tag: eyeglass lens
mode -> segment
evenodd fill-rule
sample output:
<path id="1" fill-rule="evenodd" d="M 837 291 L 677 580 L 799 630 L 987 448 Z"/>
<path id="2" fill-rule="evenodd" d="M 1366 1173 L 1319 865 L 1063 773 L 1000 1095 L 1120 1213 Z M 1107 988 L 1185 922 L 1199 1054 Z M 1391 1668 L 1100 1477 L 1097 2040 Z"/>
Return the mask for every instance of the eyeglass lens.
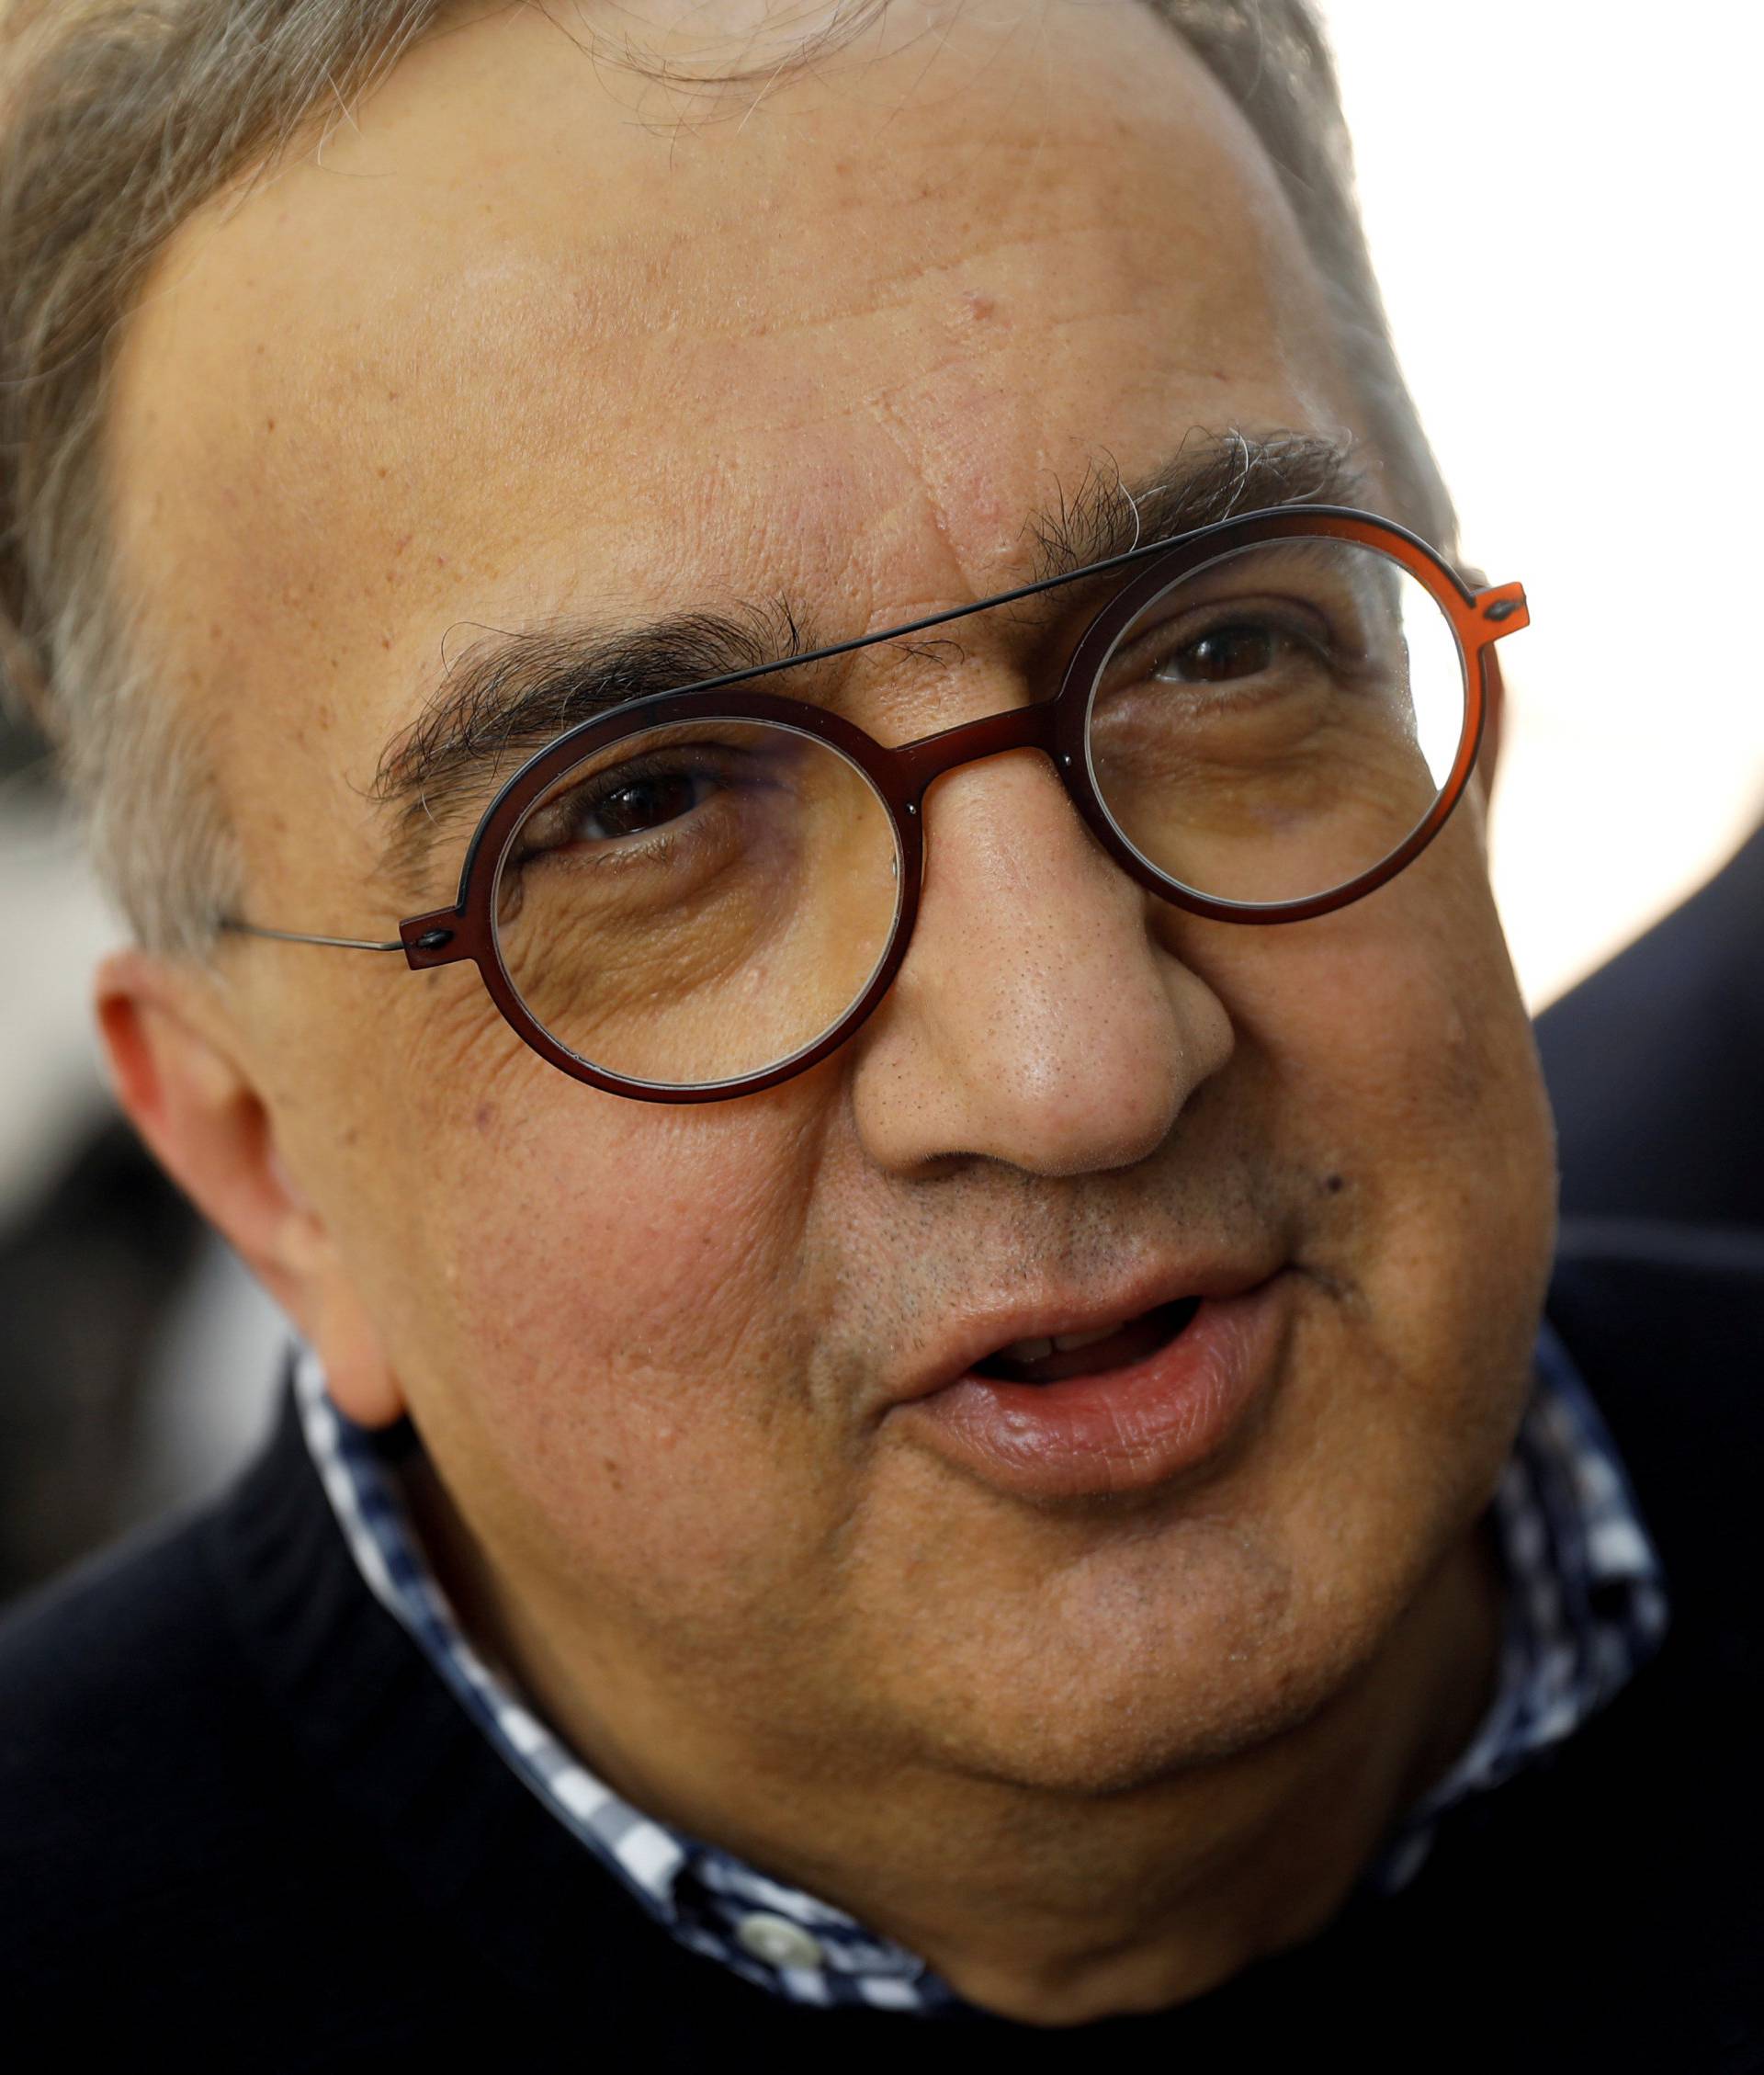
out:
<path id="1" fill-rule="evenodd" d="M 501 959 L 529 1013 L 552 1038 L 589 1063 L 626 1078 L 673 1085 L 707 1085 L 761 1072 L 805 1049 L 842 1017 L 866 988 L 893 935 L 901 883 L 892 817 L 863 772 L 842 753 L 808 734 L 772 723 L 708 718 L 628 735 L 587 757 L 555 784 L 520 824 L 499 872 L 495 913 Z"/>
<path id="2" fill-rule="evenodd" d="M 1087 736 L 1095 789 L 1120 833 L 1151 868 L 1190 891 L 1237 903 L 1283 904 L 1327 893 L 1382 864 L 1427 817 L 1450 777 L 1468 719 L 1465 670 L 1453 626 L 1426 586 L 1389 555 L 1360 544 L 1315 536 L 1245 547 L 1189 573 L 1138 612 L 1099 672 L 1092 692 Z"/>
<path id="3" fill-rule="evenodd" d="M 763 1072 L 811 1047 L 861 999 L 888 954 L 900 912 L 901 865 L 893 816 L 861 768 L 829 743 L 782 724 L 710 717 L 632 733 L 585 756 L 537 800 L 513 834 L 498 869 L 494 913 L 499 952 L 511 983 L 539 1026 L 585 1062 L 629 1080 L 702 1087 Z M 1386 553 L 1360 544 L 1314 535 L 1239 548 L 1187 573 L 1143 607 L 1114 641 L 1091 686 L 1087 737 L 1093 788 L 1122 837 L 1158 875 L 1195 893 L 1240 903 L 1290 902 L 1327 892 L 1377 867 L 1427 818 L 1454 766 L 1467 719 L 1465 667 L 1453 626 L 1426 586 Z M 766 687 L 789 695 L 791 673 L 784 670 Z"/>

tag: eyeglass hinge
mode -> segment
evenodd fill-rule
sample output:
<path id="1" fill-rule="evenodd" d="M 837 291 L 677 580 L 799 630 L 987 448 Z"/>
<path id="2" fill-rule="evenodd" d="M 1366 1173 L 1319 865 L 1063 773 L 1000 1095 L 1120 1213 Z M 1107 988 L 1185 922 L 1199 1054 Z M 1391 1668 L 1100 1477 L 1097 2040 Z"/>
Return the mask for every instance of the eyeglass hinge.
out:
<path id="1" fill-rule="evenodd" d="M 468 955 L 457 942 L 461 912 L 456 908 L 407 919 L 399 925 L 409 966 L 418 969 L 449 962 Z"/>
<path id="2" fill-rule="evenodd" d="M 1481 591 L 1476 600 L 1482 619 L 1498 627 L 1504 632 L 1529 625 L 1529 608 L 1522 586 L 1516 583 Z"/>

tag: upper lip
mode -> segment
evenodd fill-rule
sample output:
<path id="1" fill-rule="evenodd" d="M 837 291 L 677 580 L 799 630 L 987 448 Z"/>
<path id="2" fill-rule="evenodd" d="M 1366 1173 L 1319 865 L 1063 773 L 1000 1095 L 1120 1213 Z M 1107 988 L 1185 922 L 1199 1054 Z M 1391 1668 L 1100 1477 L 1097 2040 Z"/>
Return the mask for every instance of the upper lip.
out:
<path id="1" fill-rule="evenodd" d="M 1188 1298 L 1231 1298 L 1252 1290 L 1279 1272 L 1279 1261 L 1250 1263 L 1241 1256 L 1159 1270 L 1127 1284 L 1046 1296 L 967 1314 L 929 1359 L 916 1366 L 889 1400 L 894 1405 L 922 1400 L 956 1383 L 977 1362 L 1016 1342 L 1091 1332 L 1136 1319 L 1158 1308 Z"/>

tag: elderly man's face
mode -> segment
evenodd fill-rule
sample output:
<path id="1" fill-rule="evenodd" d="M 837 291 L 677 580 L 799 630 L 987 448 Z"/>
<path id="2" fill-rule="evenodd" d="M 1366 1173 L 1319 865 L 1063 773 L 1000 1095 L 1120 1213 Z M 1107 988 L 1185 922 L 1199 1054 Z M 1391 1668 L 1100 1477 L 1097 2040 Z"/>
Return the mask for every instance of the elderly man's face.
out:
<path id="1" fill-rule="evenodd" d="M 270 1182 L 303 1206 L 268 1265 L 359 1417 L 411 1409 L 534 1678 L 600 1695 L 641 1771 L 641 1728 L 698 1715 L 704 1731 L 1080 1789 L 1145 1780 L 1303 1719 L 1361 1667 L 1485 1502 L 1517 1414 L 1550 1236 L 1549 1130 L 1487 885 L 1474 800 L 1406 875 L 1338 915 L 1267 930 L 1204 922 L 1148 901 L 1087 836 L 1045 761 L 1026 752 L 960 770 L 931 794 L 926 901 L 894 992 L 840 1054 L 780 1088 L 725 1104 L 655 1107 L 589 1090 L 517 1043 L 469 966 L 415 976 L 393 959 L 234 942 L 210 1018 L 266 1104 Z M 504 11 L 422 48 L 322 154 L 185 233 L 135 326 L 121 367 L 113 457 L 125 567 L 204 719 L 245 845 L 255 920 L 361 935 L 450 897 L 469 825 L 447 824 L 413 881 L 390 869 L 370 780 L 455 656 L 485 630 L 787 598 L 833 640 L 988 595 L 1029 573 L 1027 517 L 1102 469 L 1146 474 L 1199 428 L 1344 436 L 1357 420 L 1317 275 L 1249 131 L 1177 40 L 1140 6 L 1048 10 L 831 65 L 709 120 L 589 62 L 536 12 Z M 934 1392 L 990 1346 L 1115 1320 L 1202 1290 L 1212 1368 L 1147 1357 L 1151 1410 L 1079 1446 L 987 1412 L 978 1437 Z M 850 715 L 891 743 L 1044 695 L 994 614 L 962 625 L 960 654 L 871 652 Z"/>

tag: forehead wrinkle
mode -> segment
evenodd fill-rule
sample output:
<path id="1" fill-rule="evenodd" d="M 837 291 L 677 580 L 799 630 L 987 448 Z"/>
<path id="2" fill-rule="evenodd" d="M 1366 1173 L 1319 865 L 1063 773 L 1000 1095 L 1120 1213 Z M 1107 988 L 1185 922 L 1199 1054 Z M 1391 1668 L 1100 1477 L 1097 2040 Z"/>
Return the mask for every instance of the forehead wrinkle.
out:
<path id="1" fill-rule="evenodd" d="M 740 287 L 733 295 L 718 269 L 699 267 L 696 279 L 689 255 L 702 243 L 718 241 L 732 206 L 727 198 L 697 197 L 705 221 L 694 222 L 691 206 L 645 233 L 643 294 L 628 294 L 628 266 L 603 266 L 596 260 L 628 258 L 618 238 L 605 231 L 583 241 L 579 223 L 568 247 L 522 241 L 511 255 L 501 217 L 487 224 L 498 236 L 492 261 L 450 243 L 449 293 L 435 299 L 428 275 L 413 289 L 416 364 L 378 359 L 387 349 L 388 324 L 377 321 L 366 360 L 359 329 L 334 336 L 336 371 L 351 381 L 306 383 L 309 400 L 324 407 L 359 441 L 364 403 L 379 406 L 373 441 L 424 417 L 415 407 L 427 401 L 482 399 L 486 364 L 511 364 L 510 345 L 523 371 L 544 351 L 567 345 L 605 346 L 613 337 L 650 340 L 683 320 L 701 346 L 741 334 L 755 339 L 911 311 L 922 282 L 946 276 L 953 298 L 966 270 L 1011 272 L 1033 247 L 1045 262 L 1046 242 L 1062 228 L 1083 232 L 1091 261 L 1107 252 L 1109 243 L 1091 236 L 1101 203 L 1080 183 L 1055 183 L 1032 230 L 1013 229 L 1001 213 L 998 229 L 956 239 L 954 219 L 939 223 L 939 211 L 916 210 L 921 233 L 942 230 L 937 244 L 954 244 L 955 264 L 935 252 L 906 272 L 865 270 L 857 283 L 834 269 L 814 270 L 752 323 L 752 291 Z M 560 427 L 548 403 L 569 387 L 497 380 L 492 434 L 501 456 L 507 457 L 515 418 L 537 414 L 528 435 L 541 457 L 553 452 Z M 435 455 L 428 438 L 397 442 L 395 466 L 424 477 L 449 473 L 450 456 Z M 474 372 L 469 392 L 445 381 L 425 394 L 436 373 L 437 325 Z M 330 198 L 301 188 L 302 206 L 329 209 L 311 227 L 320 228 L 366 190 L 328 177 Z M 484 429 L 481 407 L 449 430 L 475 446 Z M 276 190 L 283 210 L 296 198 L 291 180 Z M 282 280 L 282 269 L 265 264 L 259 277 L 265 284 Z M 1204 240 L 1203 227 L 1177 222 L 1172 231 Z M 996 350 L 1007 334 L 979 334 L 984 348 Z M 428 232 L 423 212 L 412 226 L 419 244 Z M 861 182 L 839 190 L 856 208 Z M 308 237 L 306 252 L 322 253 L 328 241 Z M 995 150 L 1016 145 L 1009 134 L 992 139 Z M 469 219 L 449 218 L 449 241 Z M 392 284 L 377 280 L 376 295 L 383 300 Z M 928 380 L 937 372 L 920 366 L 915 379 Z M 317 294 L 308 306 L 323 309 L 329 299 Z M 319 261 L 315 289 L 330 271 Z M 1039 153 L 1046 142 L 1038 130 L 1032 145 Z M 397 391 L 396 413 L 383 408 Z"/>

